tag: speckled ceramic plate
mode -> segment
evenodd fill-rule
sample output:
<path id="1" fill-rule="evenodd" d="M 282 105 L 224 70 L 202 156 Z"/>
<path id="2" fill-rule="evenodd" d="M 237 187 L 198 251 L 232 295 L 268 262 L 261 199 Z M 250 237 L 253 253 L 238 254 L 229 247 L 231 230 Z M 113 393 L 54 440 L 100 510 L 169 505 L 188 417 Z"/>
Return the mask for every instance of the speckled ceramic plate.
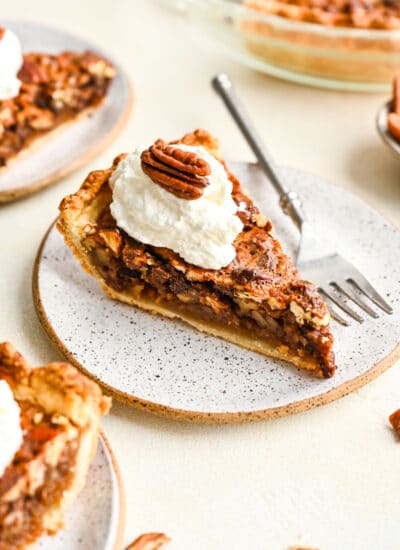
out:
<path id="1" fill-rule="evenodd" d="M 364 272 L 395 309 L 392 315 L 381 314 L 377 320 L 366 318 L 364 323 L 346 328 L 333 323 L 338 370 L 333 378 L 326 380 L 317 379 L 283 362 L 248 351 L 219 339 L 205 335 L 182 323 L 161 318 L 107 298 L 94 280 L 81 269 L 55 228 L 51 228 L 40 248 L 34 272 L 34 297 L 38 314 L 48 334 L 70 360 L 95 379 L 117 398 L 150 411 L 196 421 L 236 422 L 274 417 L 301 411 L 333 400 L 365 384 L 393 363 L 400 350 L 400 310 L 399 297 L 400 265 L 400 232 L 358 199 L 341 188 L 325 182 L 315 176 L 283 168 L 289 187 L 298 191 L 303 198 L 307 213 L 318 229 L 319 235 L 335 243 L 340 252 Z M 290 219 L 281 213 L 275 193 L 256 167 L 234 162 L 232 169 L 263 211 L 274 221 L 276 233 L 289 254 L 295 255 L 299 234 Z"/>
<path id="2" fill-rule="evenodd" d="M 0 203 L 17 199 L 52 184 L 83 165 L 100 152 L 115 138 L 129 117 L 133 101 L 131 85 L 123 70 L 107 53 L 100 50 L 97 46 L 71 34 L 35 23 L 2 21 L 2 25 L 14 31 L 20 38 L 24 51 L 32 51 L 56 53 L 66 49 L 81 51 L 89 49 L 97 52 L 114 62 L 117 69 L 117 74 L 102 105 L 90 115 L 66 124 L 47 136 L 43 141 L 32 145 L 32 150 L 29 150 L 19 158 L 12 160 L 8 168 L 0 173 Z"/>
<path id="3" fill-rule="evenodd" d="M 42 537 L 35 546 L 35 550 L 120 550 L 124 524 L 124 512 L 123 491 L 118 468 L 107 440 L 102 436 L 99 441 L 96 454 L 88 475 L 85 486 L 67 516 L 65 529 L 61 531 L 55 536 Z"/>

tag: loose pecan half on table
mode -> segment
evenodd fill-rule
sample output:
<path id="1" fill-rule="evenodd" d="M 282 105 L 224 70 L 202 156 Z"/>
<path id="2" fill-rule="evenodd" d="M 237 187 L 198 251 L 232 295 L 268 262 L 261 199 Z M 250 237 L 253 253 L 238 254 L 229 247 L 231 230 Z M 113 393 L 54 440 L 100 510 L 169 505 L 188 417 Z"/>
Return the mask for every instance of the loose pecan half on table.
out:
<path id="1" fill-rule="evenodd" d="M 147 533 L 140 536 L 131 543 L 125 550 L 158 550 L 164 544 L 170 542 L 171 539 L 162 533 Z"/>
<path id="2" fill-rule="evenodd" d="M 390 415 L 389 420 L 394 430 L 395 430 L 399 437 L 400 437 L 400 408 Z"/>

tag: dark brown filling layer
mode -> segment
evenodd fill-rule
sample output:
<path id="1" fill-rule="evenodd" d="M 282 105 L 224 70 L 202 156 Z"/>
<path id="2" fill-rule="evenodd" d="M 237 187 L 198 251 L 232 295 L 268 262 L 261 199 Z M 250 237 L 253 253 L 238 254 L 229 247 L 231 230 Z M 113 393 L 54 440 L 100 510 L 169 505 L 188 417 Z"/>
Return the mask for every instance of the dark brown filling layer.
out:
<path id="1" fill-rule="evenodd" d="M 32 542 L 45 533 L 43 525 L 43 515 L 47 510 L 61 501 L 64 491 L 70 487 L 74 476 L 73 468 L 78 447 L 78 439 L 74 439 L 63 444 L 63 449 L 55 466 L 45 462 L 45 446 L 64 433 L 66 428 L 47 415 L 39 408 L 25 402 L 21 402 L 21 422 L 24 433 L 24 438 L 22 446 L 15 456 L 13 461 L 0 479 L 0 550 L 21 549 Z M 22 489 L 15 499 L 6 501 L 6 494 L 15 489 L 16 484 L 25 480 L 33 482 L 32 460 L 37 460 L 44 468 L 43 482 L 32 491 Z"/>

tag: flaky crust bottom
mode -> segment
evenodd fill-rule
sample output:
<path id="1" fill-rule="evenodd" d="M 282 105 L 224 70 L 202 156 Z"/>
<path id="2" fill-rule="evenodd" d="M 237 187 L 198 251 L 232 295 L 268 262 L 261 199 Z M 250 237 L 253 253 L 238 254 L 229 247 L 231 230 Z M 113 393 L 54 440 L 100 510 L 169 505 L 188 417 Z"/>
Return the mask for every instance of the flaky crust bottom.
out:
<path id="1" fill-rule="evenodd" d="M 148 300 L 142 297 L 139 298 L 125 292 L 119 292 L 104 284 L 100 277 L 96 276 L 106 294 L 112 298 L 130 305 L 136 306 L 144 310 L 172 319 L 178 319 L 192 326 L 202 332 L 217 337 L 246 349 L 271 357 L 289 362 L 300 368 L 312 371 L 320 376 L 324 376 L 316 362 L 310 359 L 303 358 L 290 352 L 287 346 L 280 346 L 272 342 L 265 339 L 259 339 L 249 330 L 233 328 L 226 325 L 197 318 L 192 315 L 183 313 L 174 309 L 173 305 L 169 303 L 156 303 L 152 300 Z"/>

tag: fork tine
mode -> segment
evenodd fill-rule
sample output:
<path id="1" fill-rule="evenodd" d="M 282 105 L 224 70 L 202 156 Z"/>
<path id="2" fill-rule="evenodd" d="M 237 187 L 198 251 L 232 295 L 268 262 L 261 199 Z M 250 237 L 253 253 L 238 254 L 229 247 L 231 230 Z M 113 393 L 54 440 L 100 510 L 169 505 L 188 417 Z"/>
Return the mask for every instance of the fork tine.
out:
<path id="1" fill-rule="evenodd" d="M 349 326 L 349 322 L 338 313 L 336 307 L 326 295 L 325 297 L 329 303 L 329 307 L 328 307 L 331 317 L 339 323 L 344 326 Z M 321 288 L 318 289 L 322 292 Z"/>
<path id="2" fill-rule="evenodd" d="M 325 295 L 340 308 L 345 312 L 351 317 L 358 322 L 361 323 L 365 320 L 361 317 L 351 308 L 346 304 L 340 296 L 330 291 L 328 291 L 324 288 L 320 288 L 321 292 Z"/>
<path id="3" fill-rule="evenodd" d="M 342 292 L 351 300 L 355 303 L 369 315 L 374 318 L 379 318 L 378 314 L 371 308 L 366 304 L 364 302 L 356 293 L 352 286 L 347 281 L 343 281 L 340 285 L 336 282 L 331 284 L 335 289 Z"/>
<path id="4" fill-rule="evenodd" d="M 387 313 L 391 314 L 393 311 L 392 307 L 385 301 L 375 289 L 359 271 L 357 274 L 357 279 L 350 277 L 346 280 L 350 283 L 354 285 L 364 294 L 373 301 L 373 302 Z"/>
<path id="5" fill-rule="evenodd" d="M 329 312 L 332 318 L 339 323 L 344 326 L 349 326 L 349 323 L 339 314 L 337 312 L 332 306 L 329 306 Z"/>

